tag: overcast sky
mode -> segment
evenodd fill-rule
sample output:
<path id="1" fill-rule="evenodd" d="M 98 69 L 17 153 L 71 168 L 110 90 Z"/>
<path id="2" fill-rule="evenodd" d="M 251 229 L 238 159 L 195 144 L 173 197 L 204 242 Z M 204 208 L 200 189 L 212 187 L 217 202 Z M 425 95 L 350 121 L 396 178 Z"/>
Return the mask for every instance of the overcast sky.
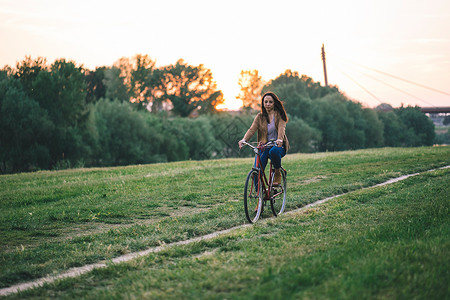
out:
<path id="1" fill-rule="evenodd" d="M 185 1 L 163 0 L 159 1 L 51 0 L 0 0 L 0 67 L 7 65 L 13 66 L 28 55 L 45 57 L 50 64 L 60 57 L 71 60 L 90 69 L 100 66 L 110 66 L 121 57 L 131 57 L 137 54 L 147 54 L 161 66 L 174 63 L 181 57 L 190 65 L 202 64 L 211 70 L 219 88 L 224 92 L 227 106 L 235 108 L 242 104 L 235 99 L 239 91 L 238 80 L 241 70 L 257 69 L 265 80 L 273 79 L 288 69 L 310 76 L 316 81 L 324 82 L 320 47 L 325 44 L 329 84 L 337 85 L 349 98 L 359 101 L 370 108 L 384 102 L 394 105 L 450 106 L 450 0 L 369 0 L 277 1 L 251 0 L 205 1 L 195 0 Z M 376 71 L 380 71 L 422 85 L 426 88 L 393 78 Z"/>

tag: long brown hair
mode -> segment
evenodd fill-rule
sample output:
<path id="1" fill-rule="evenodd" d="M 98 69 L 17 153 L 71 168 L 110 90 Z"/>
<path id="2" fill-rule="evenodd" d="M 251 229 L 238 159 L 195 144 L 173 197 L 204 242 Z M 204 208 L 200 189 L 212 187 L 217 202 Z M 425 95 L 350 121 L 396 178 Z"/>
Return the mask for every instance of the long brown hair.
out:
<path id="1" fill-rule="evenodd" d="M 274 110 L 278 112 L 283 120 L 283 121 L 287 122 L 288 118 L 283 104 L 276 95 L 275 93 L 269 91 L 265 93 L 262 97 L 261 104 L 261 110 L 262 114 L 266 119 L 268 123 L 270 123 L 269 119 L 268 114 L 264 106 L 264 98 L 267 96 L 271 96 L 274 100 Z"/>

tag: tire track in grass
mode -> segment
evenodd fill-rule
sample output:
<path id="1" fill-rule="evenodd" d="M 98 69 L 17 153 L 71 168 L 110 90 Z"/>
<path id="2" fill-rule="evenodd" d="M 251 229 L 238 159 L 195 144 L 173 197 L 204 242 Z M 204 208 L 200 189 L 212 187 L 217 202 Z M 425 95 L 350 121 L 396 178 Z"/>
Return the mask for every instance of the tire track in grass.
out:
<path id="1" fill-rule="evenodd" d="M 4 296 L 26 290 L 52 283 L 65 278 L 71 278 L 79 276 L 98 268 L 104 268 L 111 264 L 115 264 L 127 262 L 140 257 L 145 256 L 151 253 L 156 253 L 171 247 L 190 244 L 204 240 L 209 240 L 219 236 L 224 235 L 237 229 L 253 226 L 250 224 L 243 224 L 224 230 L 211 233 L 203 236 L 168 244 L 150 248 L 145 250 L 124 255 L 111 259 L 108 263 L 102 262 L 69 269 L 65 272 L 55 275 L 47 276 L 43 278 L 32 281 L 14 285 L 10 287 L 0 289 L 0 296 Z M 345 193 L 319 200 L 297 209 L 284 213 L 289 214 L 298 213 L 331 200 L 356 191 L 384 186 L 404 180 L 408 178 L 429 172 L 450 168 L 450 164 L 446 166 L 417 173 L 404 175 L 384 182 L 376 185 Z"/>

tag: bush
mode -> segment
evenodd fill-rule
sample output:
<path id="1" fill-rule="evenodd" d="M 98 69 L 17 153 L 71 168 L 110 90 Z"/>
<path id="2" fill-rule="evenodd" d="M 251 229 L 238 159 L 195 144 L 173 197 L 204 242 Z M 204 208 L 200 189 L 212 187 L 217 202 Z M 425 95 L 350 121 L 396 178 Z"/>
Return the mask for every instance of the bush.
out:
<path id="1" fill-rule="evenodd" d="M 98 149 L 94 156 L 97 164 L 102 166 L 135 164 L 159 162 L 168 160 L 161 154 L 161 145 L 165 138 L 161 135 L 159 126 L 150 127 L 144 116 L 144 113 L 134 110 L 131 104 L 117 100 L 111 101 L 107 99 L 101 99 L 94 105 L 95 116 L 95 120 L 98 136 Z"/>
<path id="2" fill-rule="evenodd" d="M 322 138 L 320 130 L 317 129 L 310 126 L 304 121 L 300 118 L 295 117 L 291 117 L 288 122 L 286 126 L 286 134 L 288 137 L 290 145 L 289 153 L 303 152 L 308 153 L 317 151 Z"/>

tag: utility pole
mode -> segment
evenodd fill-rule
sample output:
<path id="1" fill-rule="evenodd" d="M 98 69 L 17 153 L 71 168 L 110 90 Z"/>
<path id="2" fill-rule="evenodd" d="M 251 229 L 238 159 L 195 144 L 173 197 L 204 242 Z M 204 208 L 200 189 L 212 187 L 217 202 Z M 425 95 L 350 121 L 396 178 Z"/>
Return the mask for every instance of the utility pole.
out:
<path id="1" fill-rule="evenodd" d="M 325 55 L 324 44 L 322 44 L 322 54 L 323 68 L 324 72 L 325 86 L 328 86 L 327 74 L 326 67 L 326 60 Z"/>

